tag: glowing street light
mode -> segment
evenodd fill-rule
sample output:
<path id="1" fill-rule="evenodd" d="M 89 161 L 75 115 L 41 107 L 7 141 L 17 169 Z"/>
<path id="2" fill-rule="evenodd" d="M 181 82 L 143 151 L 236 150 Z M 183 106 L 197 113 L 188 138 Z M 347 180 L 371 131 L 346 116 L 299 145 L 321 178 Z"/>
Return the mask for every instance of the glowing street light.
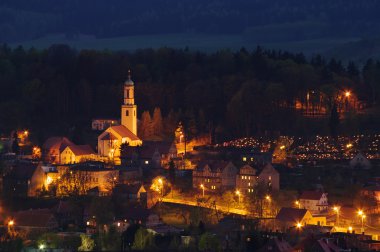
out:
<path id="1" fill-rule="evenodd" d="M 238 201 L 240 205 L 240 201 L 241 197 L 240 198 L 241 194 L 239 190 L 235 190 L 237 191 L 235 192 L 238 197 Z"/>
<path id="2" fill-rule="evenodd" d="M 298 208 L 299 210 L 300 208 L 300 202 L 297 200 L 296 202 L 295 200 L 295 204 Z"/>
<path id="3" fill-rule="evenodd" d="M 27 137 L 29 133 L 28 130 L 26 130 L 23 132 L 25 137 Z"/>
<path id="4" fill-rule="evenodd" d="M 361 231 L 363 234 L 364 230 L 364 220 L 366 217 L 366 216 L 362 210 L 360 210 L 359 209 L 358 214 L 361 218 Z"/>
<path id="5" fill-rule="evenodd" d="M 42 250 L 46 247 L 45 246 L 44 244 L 40 244 L 39 247 L 40 250 Z"/>
<path id="6" fill-rule="evenodd" d="M 158 182 L 160 185 L 161 193 L 161 197 L 163 197 L 163 181 L 160 177 L 158 180 Z"/>
<path id="7" fill-rule="evenodd" d="M 271 197 L 268 195 L 267 194 L 266 199 L 269 203 L 271 201 Z"/>
<path id="8" fill-rule="evenodd" d="M 14 221 L 12 220 L 11 219 L 8 223 L 8 226 L 13 226 L 14 225 Z"/>
<path id="9" fill-rule="evenodd" d="M 205 188 L 203 184 L 200 185 L 200 186 L 202 190 L 202 192 L 203 198 L 205 195 L 204 196 L 205 191 Z"/>
<path id="10" fill-rule="evenodd" d="M 296 227 L 299 231 L 302 227 L 302 223 L 298 222 L 296 223 Z"/>
<path id="11" fill-rule="evenodd" d="M 349 98 L 351 94 L 351 92 L 350 91 L 346 91 L 345 94 L 346 97 Z"/>
<path id="12" fill-rule="evenodd" d="M 339 215 L 340 207 L 336 206 L 332 208 L 334 209 L 333 210 L 336 212 L 337 216 L 336 221 L 336 225 L 339 226 Z"/>
<path id="13" fill-rule="evenodd" d="M 351 225 L 350 227 L 349 225 L 348 230 L 351 234 L 353 230 L 352 226 Z"/>

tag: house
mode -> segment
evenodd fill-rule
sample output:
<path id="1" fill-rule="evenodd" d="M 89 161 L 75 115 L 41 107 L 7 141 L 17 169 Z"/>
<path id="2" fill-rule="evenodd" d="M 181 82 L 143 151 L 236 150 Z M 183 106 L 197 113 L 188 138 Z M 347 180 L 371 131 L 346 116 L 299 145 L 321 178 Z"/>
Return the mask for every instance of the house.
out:
<path id="1" fill-rule="evenodd" d="M 369 169 L 371 168 L 371 164 L 369 160 L 368 160 L 360 151 L 349 163 L 350 168 L 355 169 Z"/>
<path id="2" fill-rule="evenodd" d="M 243 193 L 252 193 L 257 182 L 257 178 L 258 178 L 256 174 L 257 170 L 253 168 L 249 165 L 244 165 L 244 166 L 240 168 L 238 175 L 236 177 L 236 189 Z"/>
<path id="3" fill-rule="evenodd" d="M 122 158 L 122 163 L 129 164 L 136 163 L 144 167 L 151 167 L 155 168 L 164 167 L 168 167 L 170 160 L 177 158 L 177 149 L 175 144 L 171 142 L 148 141 L 144 141 L 144 144 L 141 146 L 129 146 L 125 147 L 125 152 Z"/>
<path id="4" fill-rule="evenodd" d="M 69 145 L 62 151 L 60 155 L 61 155 L 60 162 L 62 164 L 73 164 L 91 160 L 95 160 L 96 153 L 95 155 L 95 153 L 89 145 Z"/>
<path id="5" fill-rule="evenodd" d="M 280 188 L 280 175 L 278 171 L 269 163 L 267 164 L 266 164 L 258 176 L 258 182 L 264 183 L 266 185 L 273 190 L 278 191 Z"/>
<path id="6" fill-rule="evenodd" d="M 129 185 L 125 184 L 117 184 L 113 190 L 113 195 L 117 197 L 118 197 L 119 200 L 126 201 L 140 201 L 141 195 L 142 194 L 147 192 L 142 184 L 133 184 Z"/>
<path id="7" fill-rule="evenodd" d="M 100 118 L 96 118 L 98 119 L 93 119 L 92 122 L 91 126 L 92 130 L 102 131 L 112 126 L 119 125 L 120 123 L 121 122 L 117 119 L 112 119 Z"/>
<path id="8" fill-rule="evenodd" d="M 111 126 L 101 134 L 98 138 L 98 154 L 101 156 L 108 157 L 112 159 L 120 157 L 120 146 L 124 143 L 128 143 L 129 146 L 137 146 L 142 145 L 142 141 L 126 127 L 123 125 L 116 126 Z"/>
<path id="9" fill-rule="evenodd" d="M 59 164 L 61 161 L 60 156 L 62 152 L 67 146 L 74 145 L 68 138 L 64 137 L 49 137 L 45 142 L 42 147 L 42 157 L 45 162 L 55 164 Z"/>
<path id="10" fill-rule="evenodd" d="M 237 169 L 232 162 L 222 161 L 207 161 L 199 163 L 195 170 L 193 170 L 193 188 L 198 188 L 202 185 L 209 191 L 217 191 L 227 189 L 234 189 L 236 186 L 236 181 Z"/>
<path id="11" fill-rule="evenodd" d="M 313 217 L 310 211 L 306 209 L 290 208 L 282 207 L 284 208 L 281 208 L 276 217 L 277 225 L 280 229 L 285 231 L 287 229 L 291 227 L 297 227 L 297 225 L 303 226 L 310 225 L 319 225 L 323 226 L 326 225 L 326 217 Z"/>
<path id="12" fill-rule="evenodd" d="M 14 222 L 14 226 L 16 230 L 21 230 L 27 232 L 28 234 L 32 232 L 35 233 L 46 232 L 54 230 L 58 228 L 58 223 L 52 212 L 48 209 L 32 209 L 28 210 L 13 213 L 12 219 Z"/>
<path id="13" fill-rule="evenodd" d="M 3 190 L 4 194 L 13 197 L 32 197 L 37 196 L 42 189 L 44 185 L 45 180 L 45 176 L 44 172 L 42 168 L 42 163 L 31 162 L 27 161 L 19 161 L 11 166 L 10 171 L 5 174 L 3 178 Z"/>
<path id="14" fill-rule="evenodd" d="M 329 206 L 328 203 L 327 193 L 325 193 L 318 191 L 304 191 L 301 195 L 299 199 L 300 207 L 309 210 L 311 213 L 316 214 L 320 213 L 327 212 Z"/>
<path id="15" fill-rule="evenodd" d="M 134 93 L 134 83 L 131 79 L 130 70 L 128 74 L 128 79 L 124 83 L 124 100 L 121 106 L 121 125 L 111 126 L 104 131 L 98 138 L 98 154 L 102 157 L 108 158 L 118 164 L 120 163 L 120 155 L 121 153 L 120 148 L 124 143 L 130 146 L 138 146 L 142 145 L 142 141 L 137 135 L 137 105 L 135 104 Z"/>
<path id="16" fill-rule="evenodd" d="M 97 190 L 99 195 L 108 195 L 111 193 L 114 186 L 119 180 L 119 174 L 118 170 L 113 169 L 109 168 L 105 168 L 102 163 L 93 163 L 89 162 L 87 163 L 83 163 L 67 166 L 61 166 L 57 167 L 60 175 L 61 179 L 57 180 L 57 196 L 64 196 L 71 188 L 75 188 L 79 190 L 78 194 L 86 194 L 90 192 L 97 193 L 93 191 L 89 191 L 92 189 Z M 69 188 L 68 190 L 64 188 Z M 94 188 L 99 187 L 96 189 Z"/>

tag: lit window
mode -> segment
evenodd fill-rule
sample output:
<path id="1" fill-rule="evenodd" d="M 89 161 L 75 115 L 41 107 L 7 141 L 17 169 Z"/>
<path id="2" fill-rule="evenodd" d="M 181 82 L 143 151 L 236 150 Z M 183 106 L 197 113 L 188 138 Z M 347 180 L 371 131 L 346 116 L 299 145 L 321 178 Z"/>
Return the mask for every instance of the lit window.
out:
<path id="1" fill-rule="evenodd" d="M 269 176 L 269 180 L 271 180 L 271 176 Z"/>
<path id="2" fill-rule="evenodd" d="M 145 164 L 149 164 L 149 161 L 147 160 L 146 159 Z"/>
<path id="3" fill-rule="evenodd" d="M 248 159 L 245 157 L 244 156 L 242 160 L 245 161 Z"/>
<path id="4" fill-rule="evenodd" d="M 253 157 L 252 156 L 250 160 L 253 161 Z"/>
<path id="5" fill-rule="evenodd" d="M 248 186 L 251 186 L 251 183 L 248 183 Z"/>

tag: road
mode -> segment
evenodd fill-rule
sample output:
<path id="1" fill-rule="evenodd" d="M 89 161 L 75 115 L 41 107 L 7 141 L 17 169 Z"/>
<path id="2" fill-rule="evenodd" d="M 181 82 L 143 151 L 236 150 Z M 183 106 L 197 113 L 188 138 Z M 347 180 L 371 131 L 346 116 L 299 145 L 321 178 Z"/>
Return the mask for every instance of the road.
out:
<path id="1" fill-rule="evenodd" d="M 214 207 L 209 204 L 201 204 L 196 201 L 184 199 L 180 199 L 167 197 L 164 197 L 162 200 L 163 202 L 170 203 L 186 205 L 193 206 L 200 206 L 206 208 L 213 209 Z M 219 211 L 226 213 L 230 213 L 235 214 L 246 216 L 249 215 L 249 212 L 243 209 L 231 208 L 226 207 L 224 206 L 216 205 L 216 209 Z"/>

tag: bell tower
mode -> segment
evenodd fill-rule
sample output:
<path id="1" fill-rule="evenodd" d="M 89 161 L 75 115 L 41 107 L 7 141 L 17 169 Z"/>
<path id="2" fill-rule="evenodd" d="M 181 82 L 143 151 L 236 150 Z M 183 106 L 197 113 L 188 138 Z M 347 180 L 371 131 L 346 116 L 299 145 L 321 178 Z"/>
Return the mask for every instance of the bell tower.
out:
<path id="1" fill-rule="evenodd" d="M 137 135 L 137 105 L 134 104 L 134 83 L 131 79 L 131 72 L 129 69 L 128 74 L 128 78 L 126 82 L 125 80 L 124 87 L 124 102 L 122 106 L 121 107 L 121 124 L 130 130 L 133 134 Z"/>

